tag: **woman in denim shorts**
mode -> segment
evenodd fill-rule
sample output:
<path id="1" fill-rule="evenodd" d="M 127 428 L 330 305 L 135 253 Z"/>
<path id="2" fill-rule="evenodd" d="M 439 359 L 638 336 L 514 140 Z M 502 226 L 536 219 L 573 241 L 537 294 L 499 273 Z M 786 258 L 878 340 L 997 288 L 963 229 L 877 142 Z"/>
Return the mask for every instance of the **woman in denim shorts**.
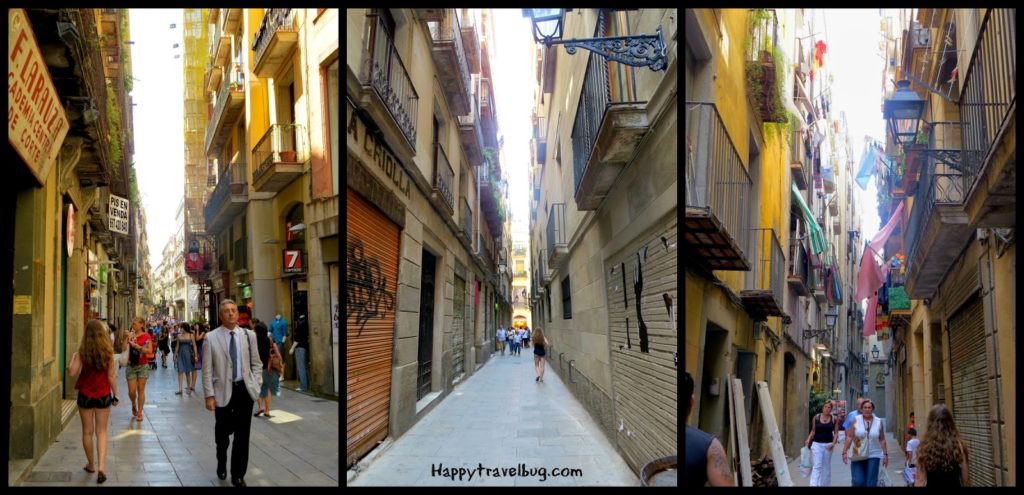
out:
<path id="1" fill-rule="evenodd" d="M 137 365 L 129 365 L 126 370 L 126 377 L 128 386 L 129 396 L 132 403 L 132 417 L 139 422 L 144 420 L 142 412 L 145 401 L 145 389 L 150 370 L 147 354 L 152 352 L 154 344 L 151 337 L 145 330 L 145 319 L 141 317 L 134 317 L 131 327 L 131 332 L 126 342 L 126 348 L 133 348 L 141 352 Z"/>
<path id="2" fill-rule="evenodd" d="M 111 405 L 117 406 L 117 364 L 106 326 L 100 320 L 90 320 L 86 326 L 85 335 L 77 351 L 73 355 L 68 369 L 70 376 L 78 376 L 74 388 L 78 390 L 77 402 L 83 429 L 82 439 L 88 463 L 83 469 L 90 474 L 98 471 L 97 483 L 105 483 L 105 459 L 107 448 L 107 429 Z M 96 440 L 96 455 L 94 455 L 93 442 L 94 433 Z"/>

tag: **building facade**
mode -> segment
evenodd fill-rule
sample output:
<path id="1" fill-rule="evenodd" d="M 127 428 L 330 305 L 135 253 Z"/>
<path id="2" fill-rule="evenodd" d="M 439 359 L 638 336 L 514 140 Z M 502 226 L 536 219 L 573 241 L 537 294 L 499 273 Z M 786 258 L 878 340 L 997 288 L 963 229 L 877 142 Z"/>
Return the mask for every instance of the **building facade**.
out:
<path id="1" fill-rule="evenodd" d="M 308 317 L 310 346 L 307 366 L 311 391 L 334 397 L 339 387 L 338 303 L 339 299 L 338 174 L 339 93 L 337 89 L 338 9 L 211 9 L 200 18 L 205 31 L 195 30 L 195 38 L 209 40 L 208 50 L 193 56 L 209 60 L 203 84 L 209 114 L 203 147 L 211 190 L 203 208 L 203 232 L 195 237 L 211 239 L 214 247 L 207 262 L 199 242 L 185 248 L 198 254 L 197 261 L 214 266 L 206 294 L 199 296 L 213 326 L 217 326 L 216 308 L 223 299 L 233 299 L 249 317 L 269 321 L 280 313 L 293 329 L 300 314 Z M 293 356 L 286 354 L 286 379 L 294 378 Z"/>
<path id="2" fill-rule="evenodd" d="M 452 392 L 455 386 L 482 365 L 492 353 L 496 325 L 510 322 L 511 277 L 498 271 L 502 253 L 508 253 L 507 188 L 501 179 L 502 166 L 488 48 L 493 46 L 493 29 L 488 11 L 461 9 L 348 9 L 346 13 L 347 59 L 346 82 L 347 264 L 347 466 L 351 466 L 386 438 L 398 438 Z"/>
<path id="3" fill-rule="evenodd" d="M 879 317 L 887 321 L 894 338 L 879 345 L 881 353 L 871 374 L 893 380 L 892 414 L 900 439 L 911 412 L 915 412 L 920 438 L 924 433 L 928 412 L 935 403 L 944 403 L 952 412 L 970 455 L 971 486 L 1014 486 L 1016 482 L 1016 437 L 1015 298 L 1015 69 L 1015 9 L 885 9 L 883 27 L 890 42 L 885 45 L 887 100 L 898 90 L 889 80 L 909 80 L 909 87 L 924 103 L 916 134 L 900 146 L 890 126 L 885 149 L 897 166 L 878 176 L 880 217 L 889 218 L 902 201 L 901 228 L 886 244 L 885 259 L 899 256 L 904 262 L 892 269 L 879 295 Z"/>
<path id="4" fill-rule="evenodd" d="M 5 245 L 0 276 L 14 283 L 2 285 L 3 308 L 0 323 L 11 330 L 10 460 L 37 460 L 74 416 L 77 392 L 66 369 L 90 319 L 100 318 L 124 327 L 142 308 L 135 304 L 140 270 L 136 239 L 141 236 L 134 211 L 139 206 L 134 177 L 130 86 L 131 74 L 127 12 L 115 9 L 9 9 L 9 69 L 19 77 L 9 80 L 9 123 L 12 127 L 9 152 L 18 162 L 11 165 L 11 193 L 6 195 L 3 226 Z"/>
<path id="5" fill-rule="evenodd" d="M 530 302 L 532 298 L 530 276 L 531 270 L 529 252 L 529 233 L 525 224 L 513 228 L 513 238 L 510 268 L 512 275 L 512 326 L 516 328 L 532 325 L 532 314 L 530 310 Z"/>
<path id="6" fill-rule="evenodd" d="M 653 459 L 677 453 L 678 402 L 676 356 L 677 278 L 677 124 L 676 9 L 641 9 L 629 12 L 593 9 L 575 9 L 564 17 L 564 39 L 655 33 L 661 27 L 666 45 L 666 70 L 628 67 L 583 49 L 572 56 L 560 45 L 537 46 L 537 73 L 530 232 L 530 255 L 536 283 L 532 328 L 543 328 L 551 344 L 549 366 L 562 378 L 636 472 Z"/>

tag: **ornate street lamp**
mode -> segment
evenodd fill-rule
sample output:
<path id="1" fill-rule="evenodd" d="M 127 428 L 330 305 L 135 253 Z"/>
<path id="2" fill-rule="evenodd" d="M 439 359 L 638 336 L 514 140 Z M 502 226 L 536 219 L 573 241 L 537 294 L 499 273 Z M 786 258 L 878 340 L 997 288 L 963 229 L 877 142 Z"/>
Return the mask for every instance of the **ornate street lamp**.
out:
<path id="1" fill-rule="evenodd" d="M 533 27 L 534 40 L 548 47 L 556 43 L 564 45 L 567 53 L 571 55 L 576 53 L 577 48 L 583 48 L 620 63 L 635 67 L 648 67 L 653 71 L 666 70 L 666 49 L 660 25 L 656 30 L 656 35 L 642 35 L 562 40 L 565 9 L 539 8 L 541 9 L 523 9 L 523 17 L 530 17 Z"/>
<path id="2" fill-rule="evenodd" d="M 926 102 L 919 97 L 916 92 L 910 89 L 910 81 L 906 80 L 897 81 L 897 89 L 891 98 L 885 101 L 883 105 L 883 116 L 888 122 L 889 131 L 893 134 L 896 144 L 912 144 L 917 134 L 920 121 L 924 114 Z"/>
<path id="3" fill-rule="evenodd" d="M 825 315 L 826 320 L 826 324 L 829 329 L 834 329 L 838 315 L 838 311 L 836 306 L 831 306 L 827 311 Z"/>
<path id="4" fill-rule="evenodd" d="M 878 359 L 879 353 L 880 351 L 876 344 L 874 344 L 872 349 L 871 352 L 873 359 Z"/>

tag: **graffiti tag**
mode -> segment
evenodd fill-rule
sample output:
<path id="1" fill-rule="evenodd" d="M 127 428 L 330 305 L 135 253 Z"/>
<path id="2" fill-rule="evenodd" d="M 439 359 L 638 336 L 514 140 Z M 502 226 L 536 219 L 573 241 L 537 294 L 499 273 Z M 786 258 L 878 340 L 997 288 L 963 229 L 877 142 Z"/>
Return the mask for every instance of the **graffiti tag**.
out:
<path id="1" fill-rule="evenodd" d="M 395 294 L 386 289 L 387 278 L 382 275 L 379 261 L 375 258 L 365 259 L 363 243 L 359 238 L 350 239 L 348 247 L 348 257 L 347 288 L 346 301 L 348 314 L 355 317 L 355 321 L 359 328 L 357 335 L 361 335 L 366 323 L 373 318 L 381 318 L 394 308 Z"/>

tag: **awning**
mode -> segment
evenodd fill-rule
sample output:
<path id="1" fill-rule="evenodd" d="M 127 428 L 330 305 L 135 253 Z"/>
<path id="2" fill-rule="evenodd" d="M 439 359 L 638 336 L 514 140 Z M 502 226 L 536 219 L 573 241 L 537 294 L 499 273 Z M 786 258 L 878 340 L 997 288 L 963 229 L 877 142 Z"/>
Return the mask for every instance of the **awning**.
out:
<path id="1" fill-rule="evenodd" d="M 821 228 L 814 219 L 814 215 L 806 204 L 795 184 L 792 184 L 792 193 L 794 200 L 800 207 L 804 214 L 807 223 L 809 227 L 809 232 L 811 251 L 816 255 L 820 255 L 830 250 L 825 236 Z"/>

